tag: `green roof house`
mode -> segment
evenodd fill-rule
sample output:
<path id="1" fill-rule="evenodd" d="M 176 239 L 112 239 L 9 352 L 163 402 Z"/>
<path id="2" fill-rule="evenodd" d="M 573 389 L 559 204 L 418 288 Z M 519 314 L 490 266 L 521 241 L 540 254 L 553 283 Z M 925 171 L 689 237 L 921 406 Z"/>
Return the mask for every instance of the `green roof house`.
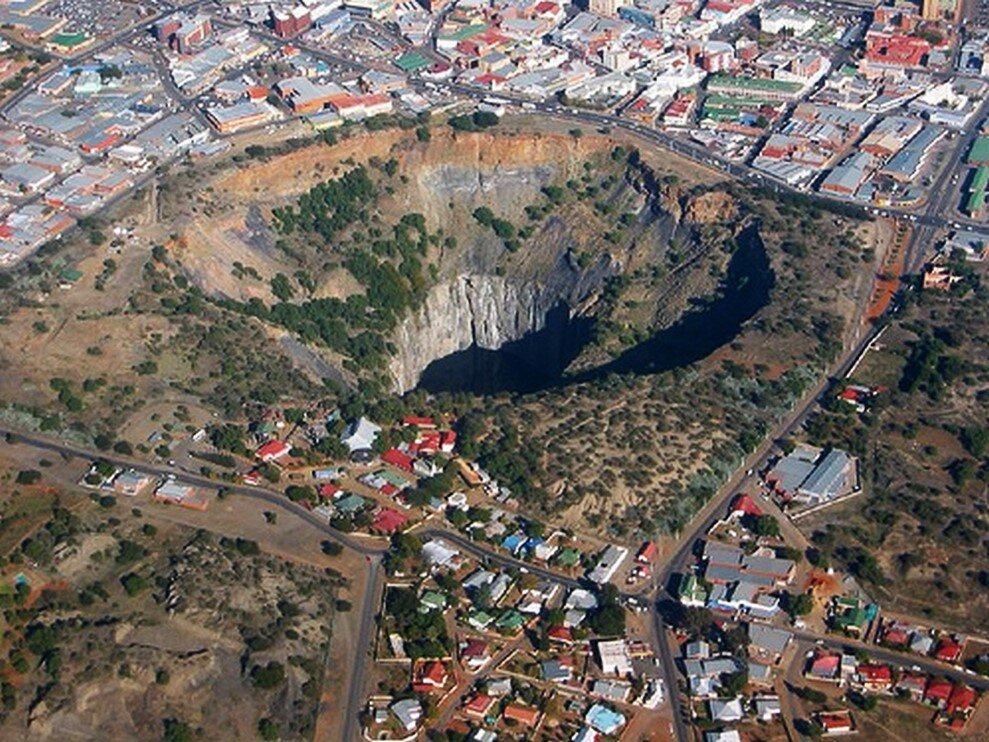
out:
<path id="1" fill-rule="evenodd" d="M 420 599 L 420 613 L 427 613 L 434 610 L 443 610 L 446 606 L 446 598 L 444 594 L 437 591 L 429 590 L 424 593 Z"/>

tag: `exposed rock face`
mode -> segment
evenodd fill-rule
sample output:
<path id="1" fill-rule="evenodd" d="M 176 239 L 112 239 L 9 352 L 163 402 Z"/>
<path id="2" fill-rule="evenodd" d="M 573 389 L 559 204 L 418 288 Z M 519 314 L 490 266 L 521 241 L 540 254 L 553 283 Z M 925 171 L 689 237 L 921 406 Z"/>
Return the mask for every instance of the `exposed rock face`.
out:
<path id="1" fill-rule="evenodd" d="M 549 273 L 536 279 L 483 273 L 457 276 L 432 288 L 420 310 L 404 320 L 397 329 L 394 340 L 398 350 L 391 364 L 396 392 L 403 393 L 415 387 L 423 370 L 433 361 L 474 346 L 484 349 L 495 350 L 543 329 L 549 318 L 565 322 L 581 303 L 598 291 L 607 277 L 621 269 L 608 255 L 584 271 L 577 268 L 567 254 L 563 254 Z M 562 348 L 538 347 L 526 348 L 524 342 L 519 351 L 538 360 L 541 355 L 548 361 L 561 357 Z"/>

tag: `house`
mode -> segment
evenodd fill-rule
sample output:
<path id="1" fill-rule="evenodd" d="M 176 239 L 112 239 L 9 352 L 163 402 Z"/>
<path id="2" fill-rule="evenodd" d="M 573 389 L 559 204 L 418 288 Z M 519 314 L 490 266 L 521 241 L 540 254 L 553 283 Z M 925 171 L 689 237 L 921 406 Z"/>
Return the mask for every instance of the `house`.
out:
<path id="1" fill-rule="evenodd" d="M 517 704 L 510 704 L 503 710 L 503 718 L 507 721 L 514 721 L 528 727 L 533 727 L 537 726 L 540 714 L 538 709 Z"/>
<path id="2" fill-rule="evenodd" d="M 503 633 L 510 634 L 514 634 L 521 630 L 525 623 L 525 618 L 522 614 L 515 610 L 507 610 L 499 616 L 494 625 L 497 630 Z"/>
<path id="3" fill-rule="evenodd" d="M 684 657 L 690 659 L 706 659 L 710 657 L 710 645 L 705 640 L 698 640 L 687 643 L 684 648 Z"/>
<path id="4" fill-rule="evenodd" d="M 595 583 L 602 584 L 610 581 L 628 554 L 628 550 L 624 547 L 613 545 L 609 545 L 599 556 L 598 561 L 593 569 L 589 571 L 587 577 Z"/>
<path id="5" fill-rule="evenodd" d="M 489 679 L 487 686 L 487 693 L 493 697 L 499 698 L 507 695 L 511 692 L 512 686 L 510 678 L 502 676 Z"/>
<path id="6" fill-rule="evenodd" d="M 657 548 L 655 542 L 651 541 L 646 541 L 640 548 L 635 558 L 635 561 L 641 564 L 649 565 L 655 560 L 657 553 Z"/>
<path id="7" fill-rule="evenodd" d="M 551 643 L 557 643 L 566 646 L 571 646 L 574 642 L 573 634 L 571 628 L 563 626 L 551 626 L 547 632 L 547 637 Z"/>
<path id="8" fill-rule="evenodd" d="M 568 658 L 545 660 L 541 665 L 541 675 L 544 680 L 556 683 L 566 683 L 570 681 L 573 674 L 573 666 L 572 661 Z"/>
<path id="9" fill-rule="evenodd" d="M 268 463 L 276 461 L 289 455 L 292 447 L 285 441 L 273 439 L 265 443 L 256 451 L 255 456 L 263 462 Z"/>
<path id="10" fill-rule="evenodd" d="M 581 556 L 580 550 L 570 547 L 565 547 L 556 554 L 554 561 L 557 566 L 568 569 L 571 569 L 579 565 Z"/>
<path id="11" fill-rule="evenodd" d="M 327 499 L 333 499 L 342 494 L 342 491 L 338 485 L 331 483 L 321 483 L 317 489 L 317 494 L 321 497 Z"/>
<path id="12" fill-rule="evenodd" d="M 753 698 L 755 712 L 758 719 L 764 722 L 771 722 L 777 717 L 781 715 L 781 707 L 779 698 L 776 696 L 763 696 Z"/>
<path id="13" fill-rule="evenodd" d="M 873 604 L 863 605 L 859 598 L 838 596 L 834 598 L 830 607 L 829 623 L 833 628 L 854 636 L 862 636 L 870 622 L 875 619 L 879 608 Z"/>
<path id="14" fill-rule="evenodd" d="M 435 567 L 448 567 L 452 565 L 459 554 L 459 551 L 449 546 L 444 542 L 440 540 L 432 540 L 425 543 L 422 548 L 422 556 L 427 563 Z"/>
<path id="15" fill-rule="evenodd" d="M 844 734 L 848 734 L 854 730 L 851 714 L 848 710 L 843 711 L 823 712 L 816 715 L 815 719 L 822 729 L 825 736 Z"/>
<path id="16" fill-rule="evenodd" d="M 617 640 L 599 641 L 595 642 L 595 648 L 602 671 L 606 675 L 623 677 L 632 673 L 633 669 L 624 639 L 615 639 Z"/>
<path id="17" fill-rule="evenodd" d="M 584 720 L 591 728 L 605 735 L 614 735 L 625 725 L 626 719 L 624 715 L 610 708 L 599 703 L 594 703 L 585 715 Z"/>
<path id="18" fill-rule="evenodd" d="M 747 493 L 738 493 L 732 499 L 729 505 L 728 517 L 733 519 L 747 516 L 758 517 L 762 515 L 762 511 Z"/>
<path id="19" fill-rule="evenodd" d="M 909 648 L 912 652 L 924 655 L 929 655 L 934 647 L 934 638 L 929 632 L 916 631 L 911 636 L 909 642 Z"/>
<path id="20" fill-rule="evenodd" d="M 135 496 L 151 484 L 153 478 L 148 474 L 131 469 L 128 469 L 119 473 L 112 481 L 112 489 L 116 493 L 128 496 Z"/>
<path id="21" fill-rule="evenodd" d="M 479 719 L 486 717 L 497 701 L 494 697 L 484 694 L 474 695 L 463 707 L 465 715 Z"/>
<path id="22" fill-rule="evenodd" d="M 904 673 L 896 685 L 896 690 L 905 692 L 911 700 L 918 702 L 922 701 L 925 695 L 928 680 L 926 676 L 914 674 Z"/>
<path id="23" fill-rule="evenodd" d="M 417 692 L 427 693 L 431 693 L 442 689 L 446 682 L 447 676 L 446 670 L 442 662 L 433 660 L 424 663 L 419 667 L 412 685 L 412 689 Z"/>
<path id="24" fill-rule="evenodd" d="M 371 449 L 382 429 L 377 425 L 362 417 L 349 424 L 341 436 L 341 441 L 348 449 L 352 453 L 363 450 Z"/>
<path id="25" fill-rule="evenodd" d="M 947 291 L 956 283 L 962 280 L 962 276 L 957 276 L 952 273 L 951 269 L 943 265 L 931 265 L 926 268 L 922 277 L 922 288 L 925 290 L 938 290 Z"/>
<path id="26" fill-rule="evenodd" d="M 404 528 L 408 521 L 405 516 L 392 508 L 382 508 L 377 514 L 371 524 L 371 529 L 381 533 L 391 534 Z"/>
<path id="27" fill-rule="evenodd" d="M 742 742 L 741 737 L 738 731 L 733 729 L 722 730 L 708 731 L 704 733 L 704 742 Z"/>
<path id="28" fill-rule="evenodd" d="M 516 532 L 505 537 L 500 545 L 506 550 L 516 557 L 520 553 L 528 540 L 526 535 L 521 532 Z"/>
<path id="29" fill-rule="evenodd" d="M 978 699 L 978 694 L 972 687 L 965 685 L 956 685 L 953 690 L 946 703 L 945 712 L 951 716 L 958 714 L 967 716 L 971 713 L 975 706 Z"/>
<path id="30" fill-rule="evenodd" d="M 490 588 L 489 595 L 491 603 L 495 604 L 499 603 L 512 586 L 513 582 L 513 578 L 506 571 L 497 575 L 491 583 Z"/>
<path id="31" fill-rule="evenodd" d="M 809 666 L 805 674 L 806 678 L 817 680 L 836 682 L 840 681 L 841 660 L 841 656 L 836 654 L 821 654 L 819 653 L 812 658 Z"/>
<path id="32" fill-rule="evenodd" d="M 205 494 L 197 491 L 194 486 L 186 484 L 173 480 L 165 480 L 155 491 L 152 497 L 158 501 L 202 511 L 207 510 L 209 502 Z"/>
<path id="33" fill-rule="evenodd" d="M 432 590 L 426 590 L 420 598 L 420 606 L 419 611 L 422 613 L 427 613 L 434 610 L 443 610 L 446 606 L 446 596 L 442 593 Z"/>
<path id="34" fill-rule="evenodd" d="M 460 658 L 462 663 L 469 669 L 476 672 L 485 666 L 491 658 L 489 646 L 487 642 L 477 639 L 470 639 L 460 648 Z"/>
<path id="35" fill-rule="evenodd" d="M 490 624 L 494 621 L 494 617 L 483 610 L 471 610 L 468 615 L 468 624 L 477 631 L 483 631 L 487 629 Z"/>
<path id="36" fill-rule="evenodd" d="M 745 715 L 739 698 L 725 699 L 710 699 L 708 703 L 711 720 L 715 722 L 722 722 L 729 723 L 741 720 Z"/>
<path id="37" fill-rule="evenodd" d="M 340 512 L 346 514 L 353 514 L 365 508 L 367 504 L 367 500 L 361 496 L 350 493 L 334 501 L 333 506 Z"/>
<path id="38" fill-rule="evenodd" d="M 402 425 L 405 427 L 416 427 L 422 429 L 435 429 L 437 426 L 434 418 L 422 416 L 405 416 L 402 421 Z"/>
<path id="39" fill-rule="evenodd" d="M 891 668 L 887 665 L 863 665 L 856 666 L 855 677 L 855 681 L 863 690 L 876 692 L 879 691 L 888 691 L 892 686 L 893 681 Z"/>
<path id="40" fill-rule="evenodd" d="M 626 702 L 631 692 L 631 684 L 612 680 L 595 680 L 592 685 L 591 693 L 607 701 L 622 703 Z"/>
<path id="41" fill-rule="evenodd" d="M 933 656 L 940 661 L 951 663 L 957 662 L 961 655 L 963 650 L 963 643 L 959 641 L 954 637 L 949 635 L 942 635 L 938 640 L 934 650 Z"/>
<path id="42" fill-rule="evenodd" d="M 382 462 L 400 469 L 409 473 L 413 473 L 413 466 L 414 462 L 412 457 L 402 451 L 395 448 L 391 448 L 383 453 L 381 457 Z"/>
<path id="43" fill-rule="evenodd" d="M 788 645 L 792 637 L 791 633 L 785 630 L 751 622 L 747 626 L 750 643 L 750 651 L 760 658 L 772 663 L 778 661 Z"/>
<path id="44" fill-rule="evenodd" d="M 772 669 L 770 665 L 750 659 L 747 663 L 747 669 L 750 684 L 765 686 L 771 686 L 773 681 Z"/>
<path id="45" fill-rule="evenodd" d="M 691 607 L 703 607 L 707 604 L 708 595 L 706 590 L 703 585 L 694 574 L 688 573 L 679 577 L 676 592 L 677 597 L 682 604 Z"/>
<path id="46" fill-rule="evenodd" d="M 924 701 L 939 708 L 945 708 L 951 695 L 954 690 L 953 684 L 946 679 L 940 678 L 935 679 L 931 679 L 925 690 L 924 697 Z"/>
<path id="47" fill-rule="evenodd" d="M 413 698 L 407 698 L 395 702 L 389 707 L 398 722 L 406 731 L 411 732 L 415 730 L 423 715 L 423 710 L 419 701 Z"/>

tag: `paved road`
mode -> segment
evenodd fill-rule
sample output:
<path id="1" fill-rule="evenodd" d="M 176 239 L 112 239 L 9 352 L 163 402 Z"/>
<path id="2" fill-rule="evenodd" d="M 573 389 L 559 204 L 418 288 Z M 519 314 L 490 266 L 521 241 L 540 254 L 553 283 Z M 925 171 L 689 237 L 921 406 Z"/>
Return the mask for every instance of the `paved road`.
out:
<path id="1" fill-rule="evenodd" d="M 954 681 L 964 683 L 983 691 L 989 690 L 989 677 L 978 675 L 925 656 L 898 651 L 840 636 L 822 634 L 806 631 L 790 630 L 796 639 L 826 647 L 832 650 L 853 652 L 857 650 L 865 650 L 874 660 L 903 668 L 919 667 L 921 672 L 937 676 L 944 676 Z"/>
<path id="2" fill-rule="evenodd" d="M 354 653 L 346 703 L 340 707 L 346 716 L 341 737 L 346 741 L 360 739 L 359 714 L 364 700 L 365 680 L 365 671 L 372 661 L 372 634 L 376 626 L 376 606 L 380 604 L 380 597 L 383 586 L 380 556 L 367 557 L 370 566 L 365 585 L 364 597 L 361 607 L 361 622 L 357 644 L 354 648 Z"/>
<path id="3" fill-rule="evenodd" d="M 351 549 L 365 556 L 380 556 L 386 549 L 382 546 L 360 540 L 331 527 L 326 521 L 300 505 L 291 501 L 281 492 L 264 488 L 222 482 L 186 472 L 176 472 L 173 468 L 151 463 L 109 452 L 94 451 L 62 441 L 57 441 L 38 435 L 0 427 L 0 435 L 11 436 L 14 443 L 23 442 L 36 448 L 58 454 L 90 460 L 102 459 L 119 467 L 132 468 L 164 477 L 171 477 L 201 487 L 212 489 L 222 488 L 229 492 L 287 511 L 301 518 L 347 548 Z"/>

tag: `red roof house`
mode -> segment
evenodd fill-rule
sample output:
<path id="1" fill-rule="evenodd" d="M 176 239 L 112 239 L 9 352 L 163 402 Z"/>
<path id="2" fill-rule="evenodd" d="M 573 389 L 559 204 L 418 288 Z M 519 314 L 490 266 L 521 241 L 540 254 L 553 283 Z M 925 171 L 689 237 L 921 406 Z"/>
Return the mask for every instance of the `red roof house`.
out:
<path id="1" fill-rule="evenodd" d="M 441 433 L 440 446 L 440 450 L 446 453 L 452 453 L 455 447 L 457 436 L 456 431 L 448 430 Z"/>
<path id="2" fill-rule="evenodd" d="M 549 640 L 568 645 L 574 642 L 572 631 L 569 627 L 561 626 L 553 626 L 548 629 L 547 634 Z"/>
<path id="3" fill-rule="evenodd" d="M 326 498 L 333 498 L 341 491 L 339 487 L 332 483 L 324 483 L 319 486 L 317 491 L 319 496 Z"/>
<path id="4" fill-rule="evenodd" d="M 732 499 L 729 506 L 729 515 L 735 515 L 742 516 L 746 515 L 759 517 L 763 514 L 761 510 L 747 493 L 738 493 Z"/>
<path id="5" fill-rule="evenodd" d="M 503 716 L 506 720 L 513 720 L 527 726 L 536 726 L 539 716 L 539 711 L 535 708 L 511 704 L 504 709 Z"/>
<path id="6" fill-rule="evenodd" d="M 976 691 L 972 688 L 966 685 L 956 685 L 948 699 L 945 710 L 949 715 L 953 715 L 957 713 L 966 714 L 972 711 L 976 703 L 978 697 Z"/>
<path id="7" fill-rule="evenodd" d="M 907 645 L 910 638 L 910 632 L 906 629 L 895 624 L 892 624 L 887 627 L 882 636 L 882 640 L 885 644 L 898 647 Z"/>
<path id="8" fill-rule="evenodd" d="M 471 639 L 462 647 L 460 654 L 461 661 L 470 667 L 479 667 L 485 664 L 490 657 L 489 648 L 487 642 L 477 639 Z"/>
<path id="9" fill-rule="evenodd" d="M 393 533 L 399 530 L 405 526 L 408 520 L 404 515 L 391 508 L 382 508 L 377 514 L 371 525 L 371 529 L 384 533 Z"/>
<path id="10" fill-rule="evenodd" d="M 934 655 L 936 659 L 946 662 L 956 662 L 961 655 L 963 648 L 961 643 L 955 640 L 955 638 L 950 636 L 942 636 L 939 640 L 934 651 Z"/>
<path id="11" fill-rule="evenodd" d="M 847 711 L 837 711 L 821 713 L 817 715 L 817 720 L 823 729 L 825 734 L 838 734 L 851 732 L 853 728 L 851 713 Z"/>
<path id="12" fill-rule="evenodd" d="M 439 432 L 435 430 L 428 430 L 421 433 L 415 442 L 416 450 L 421 453 L 426 454 L 434 454 L 440 449 L 441 441 L 441 436 Z"/>
<path id="13" fill-rule="evenodd" d="M 256 451 L 256 457 L 262 461 L 268 463 L 287 456 L 291 450 L 291 446 L 285 441 L 273 439 L 267 442 Z"/>
<path id="14" fill-rule="evenodd" d="M 641 547 L 635 560 L 643 564 L 648 564 L 654 561 L 657 553 L 657 548 L 655 542 L 651 541 L 646 541 Z"/>
<path id="15" fill-rule="evenodd" d="M 945 679 L 932 679 L 925 690 L 924 700 L 939 707 L 945 707 L 954 689 L 953 683 Z"/>
<path id="16" fill-rule="evenodd" d="M 884 690 L 889 688 L 892 684 L 892 672 L 890 667 L 886 665 L 858 665 L 856 668 L 856 673 L 859 683 L 865 688 L 871 690 Z"/>
<path id="17" fill-rule="evenodd" d="M 412 472 L 413 468 L 413 459 L 407 454 L 395 448 L 392 448 L 382 454 L 381 458 L 384 463 L 391 465 L 408 472 Z"/>
<path id="18" fill-rule="evenodd" d="M 807 673 L 808 676 L 817 679 L 830 680 L 834 680 L 838 679 L 841 659 L 840 655 L 830 654 L 818 655 L 814 660 L 813 660 Z"/>
<path id="19" fill-rule="evenodd" d="M 435 660 L 427 662 L 420 666 L 416 681 L 412 685 L 413 691 L 429 693 L 442 688 L 445 684 L 446 680 L 446 670 L 442 663 Z"/>
<path id="20" fill-rule="evenodd" d="M 482 694 L 474 696 L 471 700 L 464 705 L 464 711 L 466 715 L 477 718 L 481 718 L 485 717 L 496 702 L 494 697 Z"/>

